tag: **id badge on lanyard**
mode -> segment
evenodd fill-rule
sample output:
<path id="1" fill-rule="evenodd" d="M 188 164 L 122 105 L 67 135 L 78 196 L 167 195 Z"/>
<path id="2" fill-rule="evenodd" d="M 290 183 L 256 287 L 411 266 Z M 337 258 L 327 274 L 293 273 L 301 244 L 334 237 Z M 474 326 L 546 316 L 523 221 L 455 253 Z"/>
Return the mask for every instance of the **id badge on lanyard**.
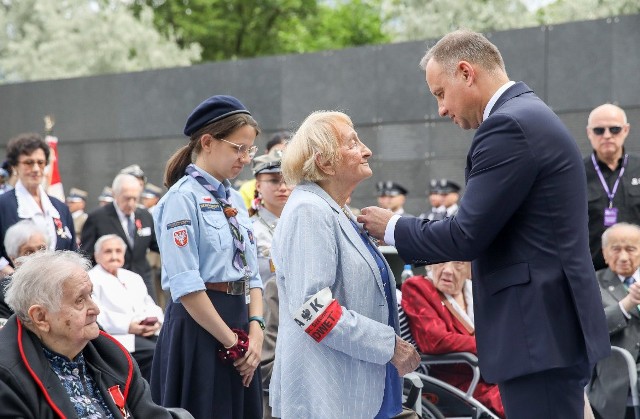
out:
<path id="1" fill-rule="evenodd" d="M 599 166 L 596 161 L 595 157 L 595 153 L 592 153 L 591 158 L 593 164 L 603 188 L 606 193 L 609 200 L 609 206 L 604 211 L 603 223 L 606 228 L 617 223 L 618 211 L 617 207 L 613 207 L 613 200 L 617 191 L 620 181 L 624 173 L 628 159 L 628 155 L 625 154 L 622 167 L 615 182 L 611 191 L 610 191 Z"/>

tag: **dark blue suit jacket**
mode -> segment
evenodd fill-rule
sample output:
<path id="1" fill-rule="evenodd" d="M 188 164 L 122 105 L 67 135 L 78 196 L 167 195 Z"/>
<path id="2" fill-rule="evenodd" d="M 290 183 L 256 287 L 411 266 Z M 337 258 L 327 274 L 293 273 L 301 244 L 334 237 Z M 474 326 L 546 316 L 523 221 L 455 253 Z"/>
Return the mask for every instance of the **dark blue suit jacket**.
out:
<path id="1" fill-rule="evenodd" d="M 401 216 L 395 228 L 396 246 L 401 257 L 412 263 L 430 263 L 452 260 L 472 260 L 475 317 L 479 361 L 484 378 L 490 382 L 497 382 L 547 369 L 571 366 L 587 360 L 592 364 L 609 353 L 609 337 L 588 245 L 586 178 L 582 159 L 576 143 L 562 122 L 525 84 L 520 82 L 512 86 L 499 98 L 490 115 L 478 128 L 467 157 L 466 190 L 457 215 L 440 221 L 431 221 Z"/>
<path id="2" fill-rule="evenodd" d="M 22 220 L 18 216 L 17 209 L 18 207 L 15 189 L 0 195 L 0 252 L 2 256 L 8 259 L 4 245 L 4 236 L 8 228 Z M 66 204 L 53 197 L 49 196 L 50 201 L 60 214 L 62 225 L 68 227 L 72 237 L 66 238 L 57 237 L 56 250 L 77 250 L 75 235 L 74 225 L 72 216 Z"/>

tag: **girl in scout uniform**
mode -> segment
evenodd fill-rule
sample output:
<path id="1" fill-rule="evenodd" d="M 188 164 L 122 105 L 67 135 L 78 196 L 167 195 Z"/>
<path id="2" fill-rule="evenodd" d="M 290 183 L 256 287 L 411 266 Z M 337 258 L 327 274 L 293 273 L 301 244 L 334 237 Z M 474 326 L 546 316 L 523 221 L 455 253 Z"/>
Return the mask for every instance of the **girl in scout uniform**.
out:
<path id="1" fill-rule="evenodd" d="M 253 223 L 258 251 L 258 260 L 260 272 L 264 285 L 265 321 L 266 325 L 261 364 L 262 385 L 264 389 L 268 389 L 275 356 L 275 350 L 279 319 L 279 303 L 278 292 L 275 280 L 275 268 L 271 258 L 271 247 L 274 231 L 285 204 L 291 192 L 291 188 L 284 181 L 281 172 L 281 150 L 272 150 L 269 154 L 254 158 L 253 163 L 253 171 L 256 178 L 256 197 L 255 206 L 249 210 Z M 268 404 L 268 393 L 263 396 L 263 419 L 271 419 L 271 410 Z"/>
<path id="2" fill-rule="evenodd" d="M 165 406 L 178 406 L 188 410 L 197 418 L 262 418 L 260 373 L 258 367 L 261 357 L 264 322 L 262 315 L 262 283 L 259 275 L 255 239 L 252 224 L 239 194 L 231 188 L 229 180 L 235 178 L 256 153 L 254 141 L 259 132 L 257 124 L 243 104 L 232 96 L 213 96 L 196 107 L 187 120 L 184 132 L 190 139 L 189 144 L 178 150 L 167 163 L 165 183 L 170 189 L 158 204 L 154 214 L 155 226 L 162 259 L 162 287 L 171 293 L 172 301 L 167 306 L 164 324 L 158 340 L 152 368 L 151 387 L 154 400 Z"/>

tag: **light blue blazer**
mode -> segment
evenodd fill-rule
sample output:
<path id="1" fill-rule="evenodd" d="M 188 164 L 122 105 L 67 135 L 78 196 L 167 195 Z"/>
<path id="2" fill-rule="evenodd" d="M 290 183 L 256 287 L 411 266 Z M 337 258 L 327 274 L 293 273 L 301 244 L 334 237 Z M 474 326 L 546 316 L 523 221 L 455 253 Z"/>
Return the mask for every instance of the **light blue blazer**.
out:
<path id="1" fill-rule="evenodd" d="M 386 364 L 393 356 L 397 331 L 387 325 L 389 313 L 391 309 L 398 325 L 395 291 L 391 293 L 393 300 L 392 308 L 388 306 L 379 269 L 373 257 L 341 208 L 328 194 L 315 183 L 302 183 L 294 189 L 285 207 L 275 232 L 272 248 L 280 300 L 279 309 L 280 317 L 274 369 L 270 386 L 270 403 L 275 417 L 288 418 L 373 418 L 379 411 L 383 396 Z M 293 321 L 293 316 L 305 301 L 325 287 L 329 287 L 342 308 L 342 317 L 330 332 L 319 344 Z M 396 284 L 389 270 L 392 287 Z"/>

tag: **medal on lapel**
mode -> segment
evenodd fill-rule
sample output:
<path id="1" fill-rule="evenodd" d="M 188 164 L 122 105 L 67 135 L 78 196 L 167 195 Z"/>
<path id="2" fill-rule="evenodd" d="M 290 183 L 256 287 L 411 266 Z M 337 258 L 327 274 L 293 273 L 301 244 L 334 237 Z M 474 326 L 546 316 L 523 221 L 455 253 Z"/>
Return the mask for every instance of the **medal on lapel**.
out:
<path id="1" fill-rule="evenodd" d="M 65 234 L 61 220 L 59 218 L 55 218 L 53 219 L 56 229 L 56 234 L 62 238 L 65 238 L 66 235 Z"/>
<path id="2" fill-rule="evenodd" d="M 136 219 L 135 222 L 135 224 L 137 231 L 138 236 L 141 236 L 142 228 L 142 223 L 140 219 Z"/>
<path id="3" fill-rule="evenodd" d="M 108 391 L 112 398 L 114 402 L 120 411 L 124 419 L 131 418 L 130 414 L 127 411 L 125 407 L 125 402 L 124 397 L 118 385 L 116 385 L 109 388 Z"/>

